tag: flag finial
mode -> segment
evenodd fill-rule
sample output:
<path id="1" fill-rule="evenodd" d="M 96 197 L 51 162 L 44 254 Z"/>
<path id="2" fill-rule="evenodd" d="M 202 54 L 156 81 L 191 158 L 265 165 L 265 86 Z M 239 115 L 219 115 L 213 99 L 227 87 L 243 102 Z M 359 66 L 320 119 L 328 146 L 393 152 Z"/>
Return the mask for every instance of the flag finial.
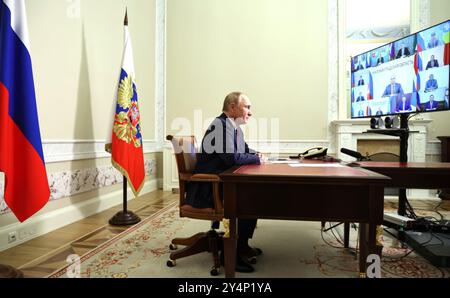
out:
<path id="1" fill-rule="evenodd" d="M 127 7 L 126 10 L 124 21 L 124 25 L 127 26 L 128 26 L 128 20 L 127 11 Z"/>

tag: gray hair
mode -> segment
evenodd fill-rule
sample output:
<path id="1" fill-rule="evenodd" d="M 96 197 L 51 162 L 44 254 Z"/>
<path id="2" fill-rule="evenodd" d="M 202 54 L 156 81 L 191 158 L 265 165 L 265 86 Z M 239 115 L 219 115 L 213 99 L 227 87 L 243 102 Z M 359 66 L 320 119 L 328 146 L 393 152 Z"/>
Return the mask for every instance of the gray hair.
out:
<path id="1" fill-rule="evenodd" d="M 239 104 L 240 97 L 242 94 L 242 92 L 233 92 L 229 94 L 228 94 L 225 99 L 223 105 L 222 111 L 224 112 L 228 111 L 228 107 L 232 104 Z"/>

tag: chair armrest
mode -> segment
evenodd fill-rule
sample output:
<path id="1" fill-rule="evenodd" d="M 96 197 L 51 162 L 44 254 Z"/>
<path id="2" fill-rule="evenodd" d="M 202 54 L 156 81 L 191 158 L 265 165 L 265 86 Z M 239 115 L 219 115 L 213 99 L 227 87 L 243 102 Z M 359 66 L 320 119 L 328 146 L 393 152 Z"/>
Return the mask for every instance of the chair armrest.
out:
<path id="1" fill-rule="evenodd" d="M 221 198 L 220 190 L 219 186 L 221 182 L 221 180 L 219 176 L 214 174 L 193 174 L 195 175 L 188 173 L 180 173 L 179 176 L 180 182 L 184 182 L 183 183 L 192 181 L 199 182 L 207 182 L 212 183 L 213 187 L 213 196 L 214 208 L 216 212 L 224 214 L 223 213 L 223 206 Z"/>
<path id="2" fill-rule="evenodd" d="M 214 174 L 195 174 L 190 177 L 191 182 L 192 181 L 196 181 L 215 182 L 220 182 L 221 180 L 219 176 Z"/>
<path id="3" fill-rule="evenodd" d="M 204 182 L 221 182 L 221 180 L 219 176 L 214 174 L 198 174 L 184 173 L 180 173 L 179 175 L 179 179 L 183 181 L 187 181 L 187 182 L 191 181 Z"/>

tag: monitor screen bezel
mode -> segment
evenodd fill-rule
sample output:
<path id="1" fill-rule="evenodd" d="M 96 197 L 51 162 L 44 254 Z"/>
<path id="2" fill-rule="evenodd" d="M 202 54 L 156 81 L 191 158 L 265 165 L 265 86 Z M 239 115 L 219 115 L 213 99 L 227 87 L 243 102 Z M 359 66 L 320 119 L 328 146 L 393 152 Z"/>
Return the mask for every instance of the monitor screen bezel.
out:
<path id="1" fill-rule="evenodd" d="M 352 98 L 351 93 L 353 88 L 351 79 L 350 82 L 350 96 L 349 100 L 350 104 L 350 111 L 351 119 L 359 119 L 374 118 L 390 116 L 399 116 L 403 114 L 409 115 L 410 114 L 432 113 L 435 112 L 450 111 L 450 104 L 448 108 L 436 110 L 415 111 L 405 112 L 389 113 L 380 115 L 354 116 L 352 114 Z M 376 47 L 364 52 L 362 52 L 354 56 L 350 56 L 350 75 L 356 72 L 353 71 L 351 66 L 353 61 L 353 57 L 358 57 L 364 55 L 366 55 L 371 52 L 397 42 L 415 35 L 417 36 L 420 32 L 426 31 L 434 27 L 437 27 L 447 22 L 450 22 L 450 18 L 446 20 L 441 22 L 433 25 L 411 34 L 407 35 L 384 44 L 380 46 Z M 449 71 L 448 85 L 450 88 L 450 69 Z M 414 55 L 418 52 L 414 49 Z"/>

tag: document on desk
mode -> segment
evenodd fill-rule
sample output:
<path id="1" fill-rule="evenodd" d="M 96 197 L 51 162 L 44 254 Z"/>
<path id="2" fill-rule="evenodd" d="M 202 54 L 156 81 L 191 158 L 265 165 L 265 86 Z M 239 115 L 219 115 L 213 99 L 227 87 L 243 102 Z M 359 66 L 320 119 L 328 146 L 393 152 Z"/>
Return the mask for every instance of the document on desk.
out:
<path id="1" fill-rule="evenodd" d="M 289 166 L 294 167 L 343 167 L 345 166 L 338 163 L 298 163 L 296 164 L 289 164 Z"/>
<path id="2" fill-rule="evenodd" d="M 270 160 L 266 163 L 275 164 L 298 164 L 299 162 L 299 160 Z"/>

